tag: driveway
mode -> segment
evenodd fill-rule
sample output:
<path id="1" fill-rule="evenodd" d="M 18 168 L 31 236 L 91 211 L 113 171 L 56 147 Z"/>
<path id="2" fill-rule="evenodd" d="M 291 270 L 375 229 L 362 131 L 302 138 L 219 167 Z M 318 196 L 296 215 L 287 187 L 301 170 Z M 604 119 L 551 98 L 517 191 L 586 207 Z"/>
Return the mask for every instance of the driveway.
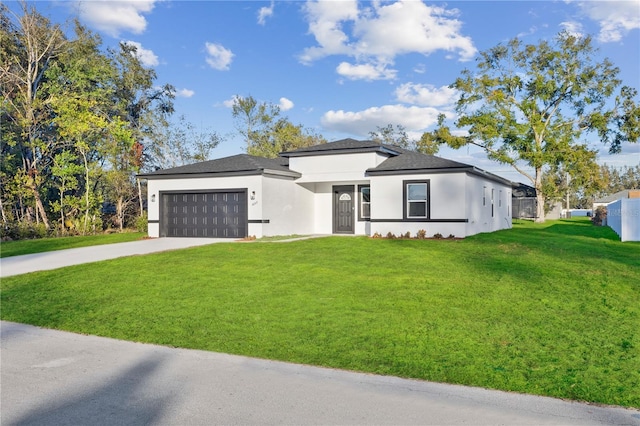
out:
<path id="1" fill-rule="evenodd" d="M 44 329 L 3 321 L 0 325 L 2 361 L 0 376 L 2 386 L 0 424 L 5 425 L 283 425 L 459 425 L 640 425 L 640 411 L 611 407 L 603 407 L 548 398 L 313 367 L 195 350 L 179 349 Z"/>
<path id="2" fill-rule="evenodd" d="M 0 277 L 6 277 L 36 271 L 55 269 L 62 267 L 111 259 L 120 257 L 145 254 L 162 251 L 179 249 L 222 242 L 233 242 L 233 239 L 180 238 L 156 238 L 137 241 L 77 248 L 18 256 L 14 256 L 0 259 Z"/>

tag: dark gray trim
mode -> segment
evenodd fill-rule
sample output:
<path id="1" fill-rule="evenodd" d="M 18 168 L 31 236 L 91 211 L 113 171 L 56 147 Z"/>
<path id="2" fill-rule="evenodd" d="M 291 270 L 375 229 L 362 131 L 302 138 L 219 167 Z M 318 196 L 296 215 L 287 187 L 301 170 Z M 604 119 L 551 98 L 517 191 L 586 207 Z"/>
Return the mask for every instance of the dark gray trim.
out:
<path id="1" fill-rule="evenodd" d="M 330 155 L 334 155 L 338 154 L 341 155 L 363 153 L 379 153 L 391 156 L 394 155 L 399 155 L 399 152 L 392 150 L 381 145 L 378 147 L 346 148 L 325 150 L 297 152 L 284 152 L 279 155 L 286 158 L 295 157 L 315 156 Z"/>
<path id="2" fill-rule="evenodd" d="M 272 177 L 279 177 L 295 179 L 299 178 L 303 175 L 295 171 L 287 172 L 265 169 L 263 170 L 231 171 L 223 172 L 193 173 L 160 174 L 143 174 L 137 175 L 137 177 L 149 180 L 178 179 L 203 178 L 233 177 L 246 176 L 258 176 L 262 175 Z"/>
<path id="3" fill-rule="evenodd" d="M 158 220 L 148 220 L 148 222 L 147 220 L 148 224 L 157 224 L 155 223 L 159 224 L 161 222 Z"/>
<path id="4" fill-rule="evenodd" d="M 422 179 L 420 180 L 403 180 L 403 189 L 402 187 L 403 195 L 403 219 L 406 221 L 423 221 L 424 219 L 429 220 L 430 218 L 430 203 L 431 199 L 430 192 L 430 179 Z M 407 184 L 426 184 L 427 188 L 426 213 L 426 217 L 413 217 L 409 218 L 407 210 Z"/>
<path id="5" fill-rule="evenodd" d="M 370 219 L 370 222 L 375 223 L 382 223 L 386 222 L 393 223 L 414 222 L 435 223 L 468 223 L 470 219 L 429 219 L 412 218 L 408 219 Z"/>
<path id="6" fill-rule="evenodd" d="M 370 184 L 362 184 L 357 186 L 358 196 L 358 221 L 362 222 L 364 221 L 365 222 L 370 220 L 370 216 L 366 218 L 362 216 L 362 189 L 366 187 L 367 188 L 369 188 L 369 195 L 371 196 L 370 188 Z M 369 202 L 369 210 L 371 207 L 371 202 Z"/>
<path id="7" fill-rule="evenodd" d="M 251 224 L 269 224 L 270 222 L 270 220 L 268 219 L 264 220 L 258 219 L 254 220 L 248 220 L 248 223 Z"/>

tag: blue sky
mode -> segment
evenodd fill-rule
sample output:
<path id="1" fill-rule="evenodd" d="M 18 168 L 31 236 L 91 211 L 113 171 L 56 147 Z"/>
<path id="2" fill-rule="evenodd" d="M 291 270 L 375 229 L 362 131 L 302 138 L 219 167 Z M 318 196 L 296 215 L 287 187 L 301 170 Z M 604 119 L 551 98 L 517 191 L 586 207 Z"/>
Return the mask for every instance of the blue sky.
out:
<path id="1" fill-rule="evenodd" d="M 439 112 L 452 112 L 456 94 L 448 87 L 464 68 L 474 69 L 474 59 L 479 52 L 516 37 L 528 44 L 551 38 L 562 30 L 592 35 L 602 57 L 609 57 L 619 69 L 624 84 L 640 89 L 640 1 L 470 1 L 424 2 L 418 0 L 396 1 L 181 1 L 69 1 L 33 2 L 42 14 L 59 23 L 76 16 L 91 29 L 102 35 L 105 47 L 124 41 L 135 43 L 143 63 L 157 70 L 158 84 L 170 83 L 177 88 L 176 116 L 183 115 L 192 123 L 225 136 L 225 141 L 214 150 L 213 157 L 222 157 L 243 152 L 243 141 L 235 132 L 230 106 L 234 96 L 252 96 L 258 100 L 281 105 L 282 112 L 295 124 L 301 124 L 331 141 L 347 137 L 364 139 L 379 126 L 402 124 L 416 139 L 423 131 L 432 129 Z M 447 148 L 440 151 L 440 156 L 478 166 L 516 181 L 527 181 L 507 166 L 490 163 L 479 149 L 466 148 L 456 151 Z M 615 166 L 640 164 L 640 145 L 626 144 L 621 155 L 610 157 L 602 146 L 600 161 Z"/>

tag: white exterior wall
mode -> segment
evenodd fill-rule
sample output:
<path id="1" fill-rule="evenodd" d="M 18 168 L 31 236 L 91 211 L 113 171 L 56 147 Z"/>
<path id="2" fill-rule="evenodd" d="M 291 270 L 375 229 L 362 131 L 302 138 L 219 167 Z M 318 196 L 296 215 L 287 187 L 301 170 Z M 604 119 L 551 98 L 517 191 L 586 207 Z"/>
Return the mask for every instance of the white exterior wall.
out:
<path id="1" fill-rule="evenodd" d="M 262 236 L 267 236 L 301 234 L 309 233 L 304 225 L 303 220 L 308 219 L 305 214 L 305 209 L 307 214 L 309 209 L 306 208 L 311 199 L 303 190 L 290 179 L 266 176 L 262 179 L 262 198 L 256 197 L 256 200 L 249 200 L 249 205 L 257 204 L 262 206 L 262 219 L 270 222 L 262 225 Z"/>
<path id="2" fill-rule="evenodd" d="M 607 225 L 611 227 L 620 237 L 622 241 L 640 241 L 640 199 L 637 198 L 633 199 L 622 199 L 614 202 L 607 205 Z"/>
<path id="3" fill-rule="evenodd" d="M 378 165 L 388 158 L 378 153 L 362 153 L 335 155 L 323 155 L 303 157 L 293 157 L 289 158 L 289 166 L 290 170 L 301 173 L 302 177 L 296 180 L 297 183 L 326 182 L 343 182 L 356 181 L 365 179 L 365 171 Z"/>
<path id="4" fill-rule="evenodd" d="M 263 200 L 264 195 L 262 182 L 263 176 L 254 176 L 221 177 L 211 178 L 169 179 L 148 179 L 148 220 L 156 223 L 149 223 L 148 230 L 148 236 L 158 238 L 160 233 L 159 214 L 160 197 L 159 193 L 162 191 L 179 191 L 233 189 L 246 189 L 248 201 L 248 220 L 263 220 L 262 203 L 253 204 L 249 198 L 252 191 L 255 191 L 257 200 Z M 263 224 L 250 224 L 248 226 L 248 235 L 254 235 L 259 238 L 263 233 Z"/>
<path id="5" fill-rule="evenodd" d="M 384 236 L 389 232 L 398 235 L 409 232 L 413 238 L 419 230 L 425 230 L 428 238 L 438 233 L 446 238 L 450 235 L 457 237 L 464 237 L 482 232 L 488 232 L 511 227 L 511 187 L 491 180 L 464 173 L 442 173 L 434 174 L 379 176 L 371 176 L 371 234 L 378 233 Z M 422 222 L 396 222 L 403 219 L 404 202 L 403 183 L 407 180 L 430 180 L 430 220 Z M 492 218 L 491 209 L 491 189 L 494 189 L 494 213 Z M 461 220 L 454 222 L 446 222 L 446 220 Z M 483 206 L 484 191 L 487 191 Z"/>
<path id="6" fill-rule="evenodd" d="M 512 227 L 511 206 L 512 188 L 508 185 L 502 184 L 498 182 L 475 175 L 466 174 L 466 191 L 467 207 L 466 216 L 469 220 L 466 232 L 467 236 L 485 232 L 491 232 L 502 229 L 508 229 Z"/>

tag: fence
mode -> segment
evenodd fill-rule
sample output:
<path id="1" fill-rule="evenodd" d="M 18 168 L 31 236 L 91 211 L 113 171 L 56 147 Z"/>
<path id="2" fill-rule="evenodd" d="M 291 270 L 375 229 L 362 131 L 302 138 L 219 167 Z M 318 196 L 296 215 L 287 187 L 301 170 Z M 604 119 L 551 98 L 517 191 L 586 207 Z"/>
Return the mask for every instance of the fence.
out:
<path id="1" fill-rule="evenodd" d="M 607 225 L 611 227 L 620 237 L 622 241 L 640 241 L 640 198 L 634 198 L 630 199 L 623 199 L 607 204 Z"/>

